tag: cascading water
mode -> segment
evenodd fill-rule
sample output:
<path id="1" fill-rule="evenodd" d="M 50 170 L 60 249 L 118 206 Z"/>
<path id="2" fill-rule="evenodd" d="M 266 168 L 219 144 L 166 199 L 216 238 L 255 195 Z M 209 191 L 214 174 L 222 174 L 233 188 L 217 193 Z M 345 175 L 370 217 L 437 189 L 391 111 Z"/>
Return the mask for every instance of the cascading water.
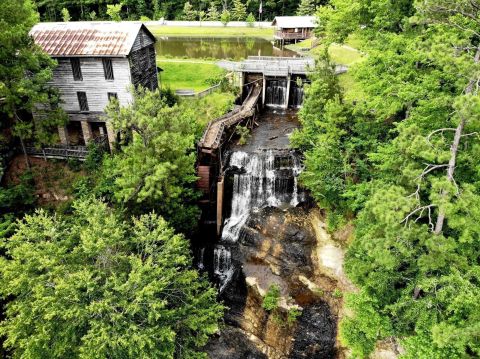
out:
<path id="1" fill-rule="evenodd" d="M 296 108 L 300 108 L 303 104 L 304 95 L 304 91 L 303 87 L 299 87 L 295 85 L 296 86 L 292 86 L 290 97 L 290 106 Z"/>
<path id="2" fill-rule="evenodd" d="M 214 271 L 220 281 L 221 290 L 226 287 L 234 272 L 231 259 L 230 246 L 235 244 L 240 238 L 242 234 L 242 229 L 246 223 L 251 213 L 265 207 L 271 207 L 288 208 L 297 206 L 303 199 L 303 192 L 298 189 L 298 177 L 302 170 L 300 157 L 293 151 L 280 151 L 269 150 L 253 153 L 248 153 L 240 151 L 234 152 L 230 158 L 229 169 L 233 174 L 233 191 L 230 217 L 225 221 L 220 244 L 216 247 L 214 257 L 215 266 Z"/>
<path id="3" fill-rule="evenodd" d="M 274 107 L 283 107 L 285 104 L 287 96 L 286 97 L 287 87 L 287 79 L 281 79 L 279 80 L 272 80 L 268 81 L 268 85 L 266 89 L 266 97 L 265 102 L 267 106 Z"/>
<path id="4" fill-rule="evenodd" d="M 220 285 L 219 291 L 222 292 L 230 280 L 234 272 L 234 269 L 232 265 L 231 254 L 230 249 L 222 245 L 217 245 L 214 251 L 214 273 L 217 277 L 219 279 Z"/>
<path id="5" fill-rule="evenodd" d="M 205 248 L 201 248 L 198 262 L 197 267 L 200 270 L 204 270 L 205 268 L 204 262 L 204 258 Z"/>

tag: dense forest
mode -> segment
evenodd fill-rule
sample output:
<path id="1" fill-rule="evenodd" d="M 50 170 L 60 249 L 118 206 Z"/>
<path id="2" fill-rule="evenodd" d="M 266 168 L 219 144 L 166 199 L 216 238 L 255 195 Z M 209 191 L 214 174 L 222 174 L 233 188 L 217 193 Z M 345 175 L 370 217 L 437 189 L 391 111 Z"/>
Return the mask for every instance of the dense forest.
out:
<path id="1" fill-rule="evenodd" d="M 170 20 L 209 20 L 220 21 L 222 12 L 232 15 L 231 20 L 245 21 L 249 13 L 257 20 L 272 20 L 275 16 L 286 15 L 293 15 L 300 11 L 303 15 L 305 11 L 313 10 L 324 1 L 318 0 L 303 0 L 303 6 L 299 9 L 299 0 L 284 0 L 280 1 L 266 0 L 190 0 L 186 1 L 162 0 L 124 0 L 120 1 L 62 0 L 34 0 L 43 21 L 63 21 L 66 11 L 70 20 L 100 20 L 111 19 L 114 12 L 118 13 L 125 20 L 131 20 L 148 19 L 157 20 L 162 18 Z M 313 15 L 313 11 L 308 15 Z"/>
<path id="2" fill-rule="evenodd" d="M 368 358 L 380 341 L 394 342 L 401 350 L 400 358 L 480 358 L 480 0 L 390 0 L 262 1 L 262 19 L 316 10 L 319 26 L 316 34 L 324 46 L 306 90 L 306 100 L 299 114 L 302 127 L 292 135 L 292 145 L 304 154 L 305 169 L 300 180 L 326 215 L 331 232 L 352 223 L 355 231 L 346 253 L 345 271 L 358 290 L 345 296 L 348 315 L 341 320 L 339 338 L 355 358 Z M 0 8 L 0 238 L 0 294 L 3 308 L 0 336 L 7 358 L 207 358 L 202 348 L 217 330 L 225 309 L 208 278 L 193 268 L 189 240 L 197 229 L 199 211 L 196 205 L 195 145 L 207 120 L 221 115 L 231 107 L 205 111 L 210 104 L 179 101 L 171 91 L 135 90 L 133 106 L 122 107 L 114 99 L 105 112 L 122 137 L 112 155 L 93 145 L 84 163 L 69 162 L 56 175 L 66 175 L 66 168 L 75 169 L 77 176 L 71 184 L 70 199 L 60 207 L 41 207 L 36 196 L 31 160 L 25 154 L 25 142 L 38 145 L 54 142 L 55 128 L 67 121 L 56 92 L 48 86 L 56 63 L 31 42 L 28 32 L 38 20 L 151 19 L 197 19 L 228 11 L 242 20 L 251 12 L 258 20 L 260 1 L 172 1 L 150 0 L 102 1 L 15 0 L 3 2 Z M 349 85 L 340 82 L 327 48 L 353 40 L 365 57 L 348 70 Z M 5 181 L 4 172 L 15 151 L 24 155 L 25 171 L 14 181 Z M 46 121 L 33 121 L 31 114 L 34 108 L 45 113 Z"/>
<path id="3" fill-rule="evenodd" d="M 303 129 L 295 134 L 295 145 L 305 151 L 307 169 L 302 180 L 321 206 L 330 210 L 330 227 L 335 228 L 353 218 L 355 225 L 355 237 L 348 250 L 345 269 L 360 291 L 347 297 L 347 304 L 353 313 L 341 323 L 341 337 L 357 357 L 368 357 L 379 340 L 398 340 L 405 351 L 403 358 L 471 358 L 480 356 L 480 256 L 480 173 L 479 160 L 480 100 L 479 96 L 480 66 L 480 2 L 457 0 L 394 1 L 386 0 L 334 0 L 319 10 L 319 34 L 326 43 L 341 43 L 354 36 L 368 57 L 350 70 L 355 81 L 347 87 L 341 87 L 326 54 L 321 61 L 301 113 Z"/>

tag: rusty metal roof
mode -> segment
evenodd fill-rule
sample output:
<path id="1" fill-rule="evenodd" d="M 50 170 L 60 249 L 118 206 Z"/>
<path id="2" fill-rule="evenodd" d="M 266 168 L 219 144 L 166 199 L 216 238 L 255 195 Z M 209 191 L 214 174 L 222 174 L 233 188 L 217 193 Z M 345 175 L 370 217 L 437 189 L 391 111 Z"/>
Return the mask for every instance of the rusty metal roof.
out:
<path id="1" fill-rule="evenodd" d="M 148 34 L 153 38 L 153 36 L 142 23 L 138 22 L 58 22 L 56 23 L 40 23 L 36 25 L 31 29 L 30 34 L 34 39 L 35 43 L 39 45 L 43 50 L 53 57 L 74 57 L 97 56 L 124 57 L 129 54 L 139 31 L 143 27 Z"/>

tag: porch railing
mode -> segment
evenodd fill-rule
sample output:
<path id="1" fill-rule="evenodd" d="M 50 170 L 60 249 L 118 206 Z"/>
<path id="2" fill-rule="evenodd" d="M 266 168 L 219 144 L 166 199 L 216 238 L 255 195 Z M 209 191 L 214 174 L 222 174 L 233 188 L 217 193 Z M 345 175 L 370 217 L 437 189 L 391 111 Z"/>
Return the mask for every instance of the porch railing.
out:
<path id="1" fill-rule="evenodd" d="M 275 36 L 278 38 L 288 40 L 296 40 L 305 39 L 311 36 L 310 35 L 309 33 L 295 32 L 290 32 L 276 31 Z"/>
<path id="2" fill-rule="evenodd" d="M 33 156 L 37 157 L 41 157 L 45 159 L 77 159 L 83 161 L 87 156 L 89 151 L 88 146 L 68 145 L 52 145 L 54 146 L 43 147 L 39 147 L 41 148 L 30 146 L 26 147 L 27 154 Z M 107 151 L 108 145 L 107 135 L 94 137 L 93 142 Z"/>

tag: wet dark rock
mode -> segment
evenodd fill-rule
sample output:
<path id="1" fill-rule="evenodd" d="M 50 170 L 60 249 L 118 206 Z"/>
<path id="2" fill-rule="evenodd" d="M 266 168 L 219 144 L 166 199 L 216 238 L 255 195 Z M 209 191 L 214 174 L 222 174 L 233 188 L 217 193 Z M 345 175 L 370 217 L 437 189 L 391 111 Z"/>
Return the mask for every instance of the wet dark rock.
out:
<path id="1" fill-rule="evenodd" d="M 253 342 L 251 342 L 243 330 L 237 328 L 226 326 L 218 337 L 211 340 L 205 349 L 211 359 L 267 359 L 267 356 L 262 353 L 257 348 Z"/>
<path id="2" fill-rule="evenodd" d="M 304 308 L 302 315 L 298 319 L 298 324 L 295 337 L 295 342 L 292 350 L 289 356 L 290 359 L 325 359 L 336 358 L 337 352 L 335 345 L 336 331 L 336 320 L 332 315 L 329 307 L 326 302 L 321 302 Z"/>

